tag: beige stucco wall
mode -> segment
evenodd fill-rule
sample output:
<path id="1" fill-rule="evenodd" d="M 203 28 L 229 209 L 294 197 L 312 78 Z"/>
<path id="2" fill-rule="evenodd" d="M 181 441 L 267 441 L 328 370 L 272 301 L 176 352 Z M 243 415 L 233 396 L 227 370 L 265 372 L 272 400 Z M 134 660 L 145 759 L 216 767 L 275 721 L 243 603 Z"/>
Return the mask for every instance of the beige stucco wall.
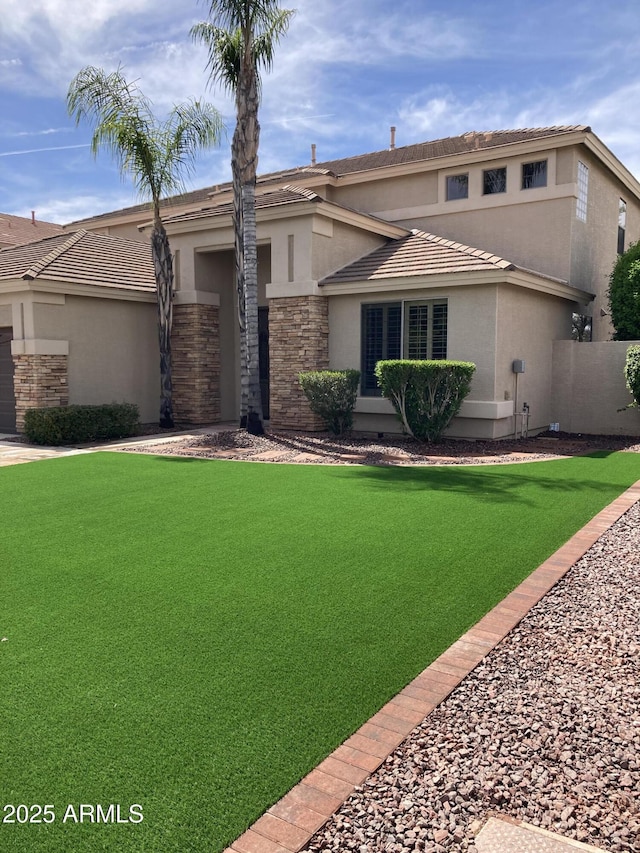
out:
<path id="1" fill-rule="evenodd" d="M 506 285 L 498 287 L 497 312 L 497 324 L 499 331 L 496 352 L 496 398 L 513 399 L 516 411 L 522 411 L 524 402 L 529 404 L 530 413 L 529 428 L 533 431 L 547 428 L 552 420 L 551 390 L 553 378 L 553 343 L 557 340 L 570 338 L 573 303 L 552 296 L 523 288 Z M 510 418 L 499 426 L 501 435 L 513 434 L 516 427 L 515 420 Z M 525 360 L 525 373 L 513 374 L 513 362 L 517 359 Z"/>
<path id="2" fill-rule="evenodd" d="M 497 285 L 480 285 L 466 287 L 426 287 L 422 290 L 401 290 L 378 293 L 373 297 L 362 294 L 329 297 L 329 353 L 330 367 L 334 369 L 361 368 L 361 306 L 368 303 L 407 300 L 448 298 L 448 359 L 471 361 L 477 365 L 468 401 L 495 401 L 495 355 L 496 341 Z M 401 426 L 387 400 L 371 397 L 359 397 L 356 409 L 355 429 L 371 432 L 401 432 Z M 462 437 L 470 435 L 492 437 L 494 432 L 493 420 L 488 419 L 466 418 L 455 418 L 449 434 Z"/>
<path id="3" fill-rule="evenodd" d="M 594 341 L 604 341 L 611 339 L 613 330 L 608 316 L 601 316 L 601 309 L 608 313 L 609 309 L 607 295 L 610 274 L 617 259 L 618 212 L 620 198 L 627 202 L 625 249 L 640 238 L 640 205 L 623 185 L 587 151 L 575 152 L 573 167 L 577 179 L 578 159 L 589 168 L 587 215 L 586 223 L 577 219 L 574 212 L 572 219 L 571 254 L 572 260 L 571 274 L 574 285 L 592 290 L 597 296 L 587 312 L 593 316 L 592 336 Z"/>
<path id="4" fill-rule="evenodd" d="M 443 212 L 437 215 L 404 221 L 404 225 L 416 227 L 443 237 L 491 252 L 520 266 L 562 279 L 568 280 L 570 273 L 570 250 L 572 198 L 558 198 L 482 208 L 477 210 Z"/>
<path id="5" fill-rule="evenodd" d="M 149 235 L 140 231 L 138 225 L 151 221 L 152 216 L 148 213 L 142 215 L 134 222 L 105 225 L 95 224 L 97 225 L 87 227 L 87 229 L 96 233 L 106 235 L 115 236 L 140 242 L 149 242 Z M 76 230 L 71 226 L 66 226 L 68 230 Z"/>
<path id="6" fill-rule="evenodd" d="M 427 287 L 423 290 L 390 291 L 370 297 L 362 294 L 329 297 L 329 364 L 333 369 L 361 368 L 361 305 L 373 302 L 441 298 L 448 299 L 448 358 L 476 363 L 476 368 L 471 391 L 459 417 L 454 420 L 448 432 L 451 437 L 500 438 L 514 434 L 516 428 L 515 405 L 520 412 L 524 402 L 530 403 L 530 430 L 546 428 L 552 419 L 551 392 L 553 373 L 552 349 L 554 340 L 570 336 L 572 302 L 510 284 L 489 284 L 463 287 Z M 355 428 L 371 432 L 400 432 L 401 428 L 389 403 L 379 398 L 358 397 Z M 525 359 L 525 373 L 516 377 L 511 367 L 515 359 Z"/>
<path id="7" fill-rule="evenodd" d="M 333 222 L 327 230 L 328 234 L 313 233 L 311 245 L 312 256 L 311 277 L 317 281 L 348 264 L 371 252 L 384 243 L 385 239 L 378 235 L 367 232 L 339 222 Z"/>
<path id="8" fill-rule="evenodd" d="M 12 308 L 10 304 L 0 304 L 0 327 L 12 327 L 13 323 L 13 319 Z"/>
<path id="9" fill-rule="evenodd" d="M 155 302 L 134 302 L 121 300 L 66 296 L 63 304 L 57 305 L 37 303 L 32 306 L 35 338 L 51 341 L 61 340 L 69 343 L 68 373 L 69 383 L 69 401 L 73 404 L 98 404 L 114 402 L 129 402 L 138 404 L 142 422 L 156 422 L 159 415 L 160 384 Z"/>
<path id="10" fill-rule="evenodd" d="M 413 175 L 408 175 L 337 187 L 333 193 L 331 199 L 342 205 L 364 212 L 370 213 L 374 211 L 434 204 L 438 201 L 438 174 L 434 171 Z"/>
<path id="11" fill-rule="evenodd" d="M 589 434 L 602 434 L 640 435 L 640 409 L 626 409 L 632 398 L 626 387 L 623 370 L 628 346 L 635 342 L 606 342 L 579 343 L 571 341 L 557 341 L 553 347 L 553 369 L 552 420 L 559 423 L 560 430 L 565 432 Z"/>

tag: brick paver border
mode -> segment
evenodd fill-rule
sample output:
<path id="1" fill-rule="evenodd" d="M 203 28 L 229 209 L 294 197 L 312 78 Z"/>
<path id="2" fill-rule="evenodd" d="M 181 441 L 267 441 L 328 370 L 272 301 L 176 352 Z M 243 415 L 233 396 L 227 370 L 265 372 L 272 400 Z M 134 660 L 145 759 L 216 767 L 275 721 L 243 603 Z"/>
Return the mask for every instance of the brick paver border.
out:
<path id="1" fill-rule="evenodd" d="M 318 830 L 347 799 L 356 786 L 360 785 L 449 694 L 523 618 L 530 610 L 628 509 L 640 500 L 640 480 L 597 515 L 530 575 L 523 582 L 392 699 L 263 815 L 227 849 L 224 853 L 298 853 Z"/>

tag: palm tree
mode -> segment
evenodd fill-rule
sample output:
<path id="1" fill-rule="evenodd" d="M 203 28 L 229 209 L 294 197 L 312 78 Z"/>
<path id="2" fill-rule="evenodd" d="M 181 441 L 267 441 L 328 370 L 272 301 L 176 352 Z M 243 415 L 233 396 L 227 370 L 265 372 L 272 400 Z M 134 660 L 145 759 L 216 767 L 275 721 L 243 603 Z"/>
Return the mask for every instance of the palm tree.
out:
<path id="1" fill-rule="evenodd" d="M 94 128 L 91 146 L 94 157 L 103 146 L 110 150 L 119 166 L 122 175 L 129 174 L 141 195 L 151 199 L 153 210 L 153 227 L 151 235 L 151 246 L 157 289 L 158 323 L 161 383 L 160 427 L 174 427 L 171 369 L 171 336 L 173 293 L 173 265 L 169 242 L 160 213 L 161 200 L 168 194 L 183 191 L 183 180 L 193 169 L 196 152 L 218 143 L 223 127 L 220 115 L 214 107 L 206 102 L 192 101 L 174 106 L 165 122 L 158 122 L 152 113 L 151 102 L 141 93 L 136 84 L 127 82 L 120 68 L 111 73 L 89 66 L 79 72 L 70 84 L 67 96 L 68 111 L 78 125 L 82 119 L 88 120 Z"/>
<path id="2" fill-rule="evenodd" d="M 195 25 L 191 31 L 193 38 L 207 46 L 209 54 L 208 67 L 211 81 L 220 83 L 235 96 L 237 120 L 232 142 L 232 170 L 234 197 L 234 215 L 236 278 L 240 332 L 241 386 L 241 425 L 257 435 L 263 432 L 259 369 L 257 251 L 255 193 L 260 129 L 258 119 L 260 95 L 260 69 L 269 70 L 272 66 L 275 46 L 288 29 L 294 11 L 279 9 L 276 0 L 210 0 L 210 21 Z"/>

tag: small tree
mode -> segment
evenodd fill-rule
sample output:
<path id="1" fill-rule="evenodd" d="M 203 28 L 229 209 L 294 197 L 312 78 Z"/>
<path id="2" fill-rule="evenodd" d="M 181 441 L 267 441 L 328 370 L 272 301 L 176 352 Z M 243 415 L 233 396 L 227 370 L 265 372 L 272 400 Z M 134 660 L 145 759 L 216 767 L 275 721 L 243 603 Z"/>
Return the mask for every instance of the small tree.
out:
<path id="1" fill-rule="evenodd" d="M 634 399 L 634 404 L 629 405 L 640 406 L 640 345 L 629 346 L 627 350 L 624 372 L 627 386 Z"/>
<path id="2" fill-rule="evenodd" d="M 161 384 L 160 427 L 174 427 L 171 366 L 171 336 L 174 274 L 172 257 L 168 237 L 162 221 L 160 208 L 162 199 L 171 192 L 183 190 L 183 178 L 192 171 L 197 152 L 218 143 L 223 126 L 220 114 L 213 106 L 205 102 L 193 101 L 174 106 L 165 122 L 159 122 L 153 114 L 151 102 L 142 93 L 135 82 L 128 82 L 121 69 L 108 73 L 102 69 L 89 66 L 80 71 L 70 84 L 67 95 L 67 108 L 78 124 L 84 119 L 94 126 L 91 147 L 94 157 L 102 147 L 110 150 L 122 174 L 130 176 L 141 195 L 151 200 L 153 211 L 153 226 L 151 234 L 151 247 L 156 283 Z"/>
<path id="3" fill-rule="evenodd" d="M 299 374 L 300 384 L 309 402 L 312 412 L 322 418 L 329 431 L 336 435 L 341 435 L 352 428 L 353 422 L 353 413 L 355 406 L 360 378 L 360 370 L 349 370 L 335 371 L 325 370 L 308 372 Z"/>
<path id="4" fill-rule="evenodd" d="M 628 250 L 618 257 L 610 276 L 608 294 L 611 318 L 615 330 L 614 340 L 624 341 L 640 339 L 640 240 L 630 246 Z"/>
<path id="5" fill-rule="evenodd" d="M 416 439 L 433 442 L 438 441 L 460 408 L 464 399 L 469 392 L 475 367 L 474 363 L 440 360 L 388 360 L 377 362 L 375 373 L 383 393 L 393 404 L 406 432 Z"/>

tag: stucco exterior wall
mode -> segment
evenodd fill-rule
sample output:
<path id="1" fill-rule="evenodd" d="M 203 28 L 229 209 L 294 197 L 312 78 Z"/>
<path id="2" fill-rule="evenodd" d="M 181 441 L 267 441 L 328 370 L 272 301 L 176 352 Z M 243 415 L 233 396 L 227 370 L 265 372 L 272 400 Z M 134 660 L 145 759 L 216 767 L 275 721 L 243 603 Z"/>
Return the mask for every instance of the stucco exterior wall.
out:
<path id="1" fill-rule="evenodd" d="M 438 200 L 438 173 L 434 172 L 424 172 L 418 175 L 407 175 L 338 187 L 333 192 L 331 199 L 342 205 L 364 212 L 435 204 Z"/>
<path id="2" fill-rule="evenodd" d="M 331 236 L 317 233 L 312 233 L 312 279 L 317 281 L 374 250 L 385 243 L 384 238 L 366 231 L 356 230 L 351 226 L 334 221 L 331 225 Z"/>
<path id="3" fill-rule="evenodd" d="M 401 222 L 408 227 L 416 227 L 443 237 L 491 252 L 520 266 L 565 280 L 569 279 L 571 269 L 570 256 L 571 221 L 574 200 L 570 198 L 558 198 L 547 200 L 542 199 L 524 204 L 502 205 L 458 212 L 452 207 L 450 212 Z"/>
<path id="4" fill-rule="evenodd" d="M 553 346 L 553 366 L 552 421 L 558 422 L 561 431 L 574 433 L 612 435 L 640 435 L 640 408 L 626 409 L 632 398 L 627 389 L 623 373 L 627 349 L 633 342 L 603 342 L 581 343 L 570 341 L 556 341 Z"/>
<path id="5" fill-rule="evenodd" d="M 119 237 L 140 242 L 149 242 L 149 235 L 140 231 L 138 225 L 144 223 L 151 221 L 153 217 L 151 213 L 147 213 L 141 215 L 135 222 L 123 223 L 116 223 L 108 225 L 102 225 L 96 224 L 95 227 L 89 227 L 86 229 L 96 233 Z M 74 230 L 71 226 L 67 230 Z"/>
<path id="6" fill-rule="evenodd" d="M 553 345 L 556 340 L 570 338 L 572 303 L 538 292 L 502 284 L 498 289 L 497 310 L 497 326 L 499 330 L 496 351 L 496 398 L 513 400 L 515 411 L 522 412 L 524 402 L 528 403 L 530 411 L 529 428 L 533 430 L 547 429 L 552 420 L 553 410 L 550 391 L 553 378 Z M 515 418 L 508 418 L 500 425 L 498 437 L 513 434 L 516 428 Z M 525 373 L 515 374 L 512 368 L 516 359 L 525 361 Z"/>
<path id="7" fill-rule="evenodd" d="M 363 293 L 329 297 L 329 365 L 331 369 L 361 368 L 361 304 L 390 301 L 446 298 L 448 302 L 448 324 L 447 355 L 449 359 L 474 362 L 477 366 L 468 400 L 477 403 L 496 402 L 496 374 L 495 365 L 497 302 L 497 285 L 480 285 L 465 287 L 426 287 L 422 290 L 390 291 L 369 296 Z M 389 401 L 376 397 L 358 397 L 356 409 L 355 428 L 366 432 L 402 432 Z M 456 418 L 448 433 L 457 437 L 494 437 L 494 423 L 490 418 L 474 418 L 471 413 L 479 408 L 471 406 L 469 416 Z"/>
<path id="8" fill-rule="evenodd" d="M 114 402 L 129 402 L 138 404 L 142 422 L 155 422 L 159 416 L 160 382 L 155 300 L 150 302 L 138 302 L 70 296 L 65 296 L 64 304 L 56 305 L 36 303 L 34 307 L 34 323 L 35 337 L 39 339 L 69 341 L 68 369 L 69 403 L 74 404 L 98 404 Z"/>
<path id="9" fill-rule="evenodd" d="M 640 205 L 622 184 L 587 151 L 575 154 L 573 166 L 577 180 L 578 160 L 582 161 L 589 169 L 587 212 L 587 221 L 583 222 L 575 216 L 575 204 L 572 219 L 571 250 L 572 265 L 571 269 L 572 283 L 579 287 L 584 287 L 596 293 L 596 298 L 587 311 L 593 317 L 592 336 L 594 341 L 611 340 L 613 329 L 608 316 L 601 316 L 601 309 L 608 313 L 609 309 L 607 295 L 610 274 L 617 259 L 618 213 L 620 198 L 627 203 L 625 250 L 640 238 Z"/>

